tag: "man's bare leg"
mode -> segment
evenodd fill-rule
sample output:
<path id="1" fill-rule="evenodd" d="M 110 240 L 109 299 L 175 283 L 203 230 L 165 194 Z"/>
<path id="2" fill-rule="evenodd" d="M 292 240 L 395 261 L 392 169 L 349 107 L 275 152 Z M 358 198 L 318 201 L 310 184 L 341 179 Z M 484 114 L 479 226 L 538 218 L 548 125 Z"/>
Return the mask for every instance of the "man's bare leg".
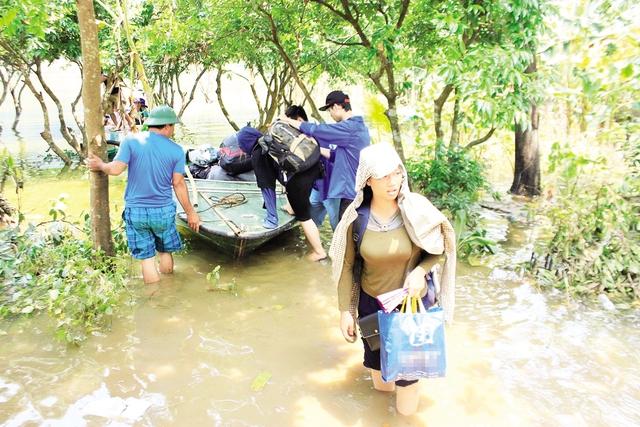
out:
<path id="1" fill-rule="evenodd" d="M 149 258 L 141 260 L 142 268 L 142 273 L 144 281 L 147 284 L 158 282 L 160 278 L 156 265 L 155 257 L 151 257 L 153 258 Z"/>
<path id="2" fill-rule="evenodd" d="M 160 272 L 163 274 L 173 273 L 174 265 L 172 254 L 170 253 L 165 253 L 159 252 L 158 251 Z"/>
<path id="3" fill-rule="evenodd" d="M 300 222 L 306 237 L 313 249 L 313 252 L 307 255 L 307 259 L 311 261 L 318 261 L 326 258 L 327 255 L 322 246 L 322 242 L 319 233 L 319 231 L 313 220 L 309 219 L 309 220 Z"/>

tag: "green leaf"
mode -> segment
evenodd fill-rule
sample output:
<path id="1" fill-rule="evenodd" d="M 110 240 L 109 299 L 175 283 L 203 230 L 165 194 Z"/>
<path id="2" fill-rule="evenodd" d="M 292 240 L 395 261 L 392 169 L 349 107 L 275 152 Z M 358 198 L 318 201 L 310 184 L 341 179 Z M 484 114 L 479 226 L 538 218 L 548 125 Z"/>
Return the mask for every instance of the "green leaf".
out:
<path id="1" fill-rule="evenodd" d="M 629 64 L 621 70 L 621 76 L 623 79 L 627 79 L 633 76 L 633 66 L 631 63 Z"/>
<path id="2" fill-rule="evenodd" d="M 254 380 L 251 386 L 251 390 L 254 391 L 261 391 L 266 384 L 269 379 L 270 379 L 271 375 L 270 373 L 265 371 L 265 372 L 260 373 Z"/>

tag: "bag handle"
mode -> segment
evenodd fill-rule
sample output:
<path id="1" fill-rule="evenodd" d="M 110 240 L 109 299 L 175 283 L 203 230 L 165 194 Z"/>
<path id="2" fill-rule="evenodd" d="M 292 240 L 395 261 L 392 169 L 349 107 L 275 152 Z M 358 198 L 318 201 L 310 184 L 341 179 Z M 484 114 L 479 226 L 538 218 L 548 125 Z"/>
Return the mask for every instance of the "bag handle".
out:
<path id="1" fill-rule="evenodd" d="M 408 296 L 403 300 L 400 312 L 403 313 L 414 314 L 419 312 L 423 312 L 423 313 L 427 311 L 421 298 L 419 297 L 412 297 Z M 407 303 L 408 299 L 410 301 L 408 306 Z M 409 305 L 411 307 L 409 312 Z"/>

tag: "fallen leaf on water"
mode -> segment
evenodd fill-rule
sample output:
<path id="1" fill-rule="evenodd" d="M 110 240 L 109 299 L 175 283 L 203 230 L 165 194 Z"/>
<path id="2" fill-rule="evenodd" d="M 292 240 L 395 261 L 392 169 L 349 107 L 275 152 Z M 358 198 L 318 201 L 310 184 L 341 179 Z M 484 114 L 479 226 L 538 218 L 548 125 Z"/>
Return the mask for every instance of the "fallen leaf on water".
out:
<path id="1" fill-rule="evenodd" d="M 261 391 L 271 376 L 271 374 L 265 371 L 265 372 L 260 373 L 254 380 L 250 388 L 254 391 Z"/>
<path id="2" fill-rule="evenodd" d="M 277 305 L 273 307 L 273 309 L 278 310 L 280 310 L 284 308 L 284 305 Z"/>

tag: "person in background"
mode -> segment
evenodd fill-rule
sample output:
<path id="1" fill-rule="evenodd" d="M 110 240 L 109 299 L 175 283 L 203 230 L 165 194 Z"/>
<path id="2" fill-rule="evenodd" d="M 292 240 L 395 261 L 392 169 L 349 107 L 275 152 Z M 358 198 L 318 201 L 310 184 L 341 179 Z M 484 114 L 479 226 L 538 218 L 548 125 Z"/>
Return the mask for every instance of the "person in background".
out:
<path id="1" fill-rule="evenodd" d="M 335 146 L 330 145 L 329 147 L 324 147 L 329 149 L 329 156 L 326 158 L 326 150 L 323 150 L 323 156 L 320 158 L 324 166 L 325 176 L 316 180 L 313 185 L 310 196 L 310 206 L 312 218 L 317 227 L 321 227 L 324 222 L 325 217 L 328 216 L 331 229 L 335 230 L 339 220 L 339 215 L 340 199 L 328 198 L 328 194 L 335 157 Z"/>
<path id="2" fill-rule="evenodd" d="M 452 323 L 455 300 L 456 243 L 454 230 L 446 217 L 423 196 L 409 191 L 406 170 L 394 148 L 390 144 L 378 143 L 362 150 L 355 183 L 357 193 L 353 202 L 346 210 L 335 232 L 329 253 L 332 260 L 333 276 L 337 285 L 341 333 L 348 342 L 355 342 L 355 324 L 356 314 L 360 318 L 379 311 L 377 296 L 402 287 L 408 288 L 410 296 L 424 298 L 426 293 L 426 275 L 445 253 L 446 257 L 441 280 L 441 286 L 437 299 L 444 311 L 447 322 Z M 370 368 L 374 389 L 391 393 L 397 386 L 396 408 L 402 415 L 412 415 L 417 409 L 420 393 L 418 381 L 399 380 L 394 383 L 383 382 L 381 374 L 380 350 L 373 351 L 364 339 L 364 366 Z M 353 279 L 353 270 L 355 258 L 355 245 L 353 235 L 353 223 L 358 215 L 357 208 L 368 203 L 370 211 L 365 231 L 361 237 L 360 254 L 364 260 L 359 286 Z"/>
<path id="3" fill-rule="evenodd" d="M 174 110 L 167 106 L 160 106 L 151 110 L 147 123 L 150 131 L 131 134 L 124 138 L 114 160 L 108 163 L 91 153 L 85 162 L 91 171 L 105 173 L 109 175 L 119 175 L 128 167 L 128 179 L 124 195 L 125 203 L 123 218 L 125 222 L 128 245 L 134 258 L 141 260 L 143 280 L 148 284 L 156 282 L 160 280 L 155 258 L 157 252 L 160 273 L 171 273 L 174 267 L 172 253 L 182 249 L 182 243 L 175 224 L 176 204 L 172 196 L 172 187 L 187 216 L 187 221 L 190 228 L 198 232 L 201 219 L 191 204 L 184 178 L 185 164 L 185 157 L 183 149 L 171 139 L 177 123 L 181 123 Z"/>
<path id="4" fill-rule="evenodd" d="M 146 102 L 144 98 L 135 98 L 133 101 L 133 105 L 130 114 L 136 125 L 140 125 L 144 124 L 145 120 L 149 115 L 147 108 Z"/>
<path id="5" fill-rule="evenodd" d="M 331 92 L 327 95 L 325 105 L 319 110 L 329 112 L 332 118 L 336 123 L 328 124 L 324 123 L 316 124 L 305 122 L 300 122 L 290 119 L 285 116 L 279 116 L 282 120 L 309 136 L 314 137 L 321 145 L 324 157 L 328 158 L 330 154 L 327 147 L 331 144 L 336 146 L 335 160 L 327 194 L 327 199 L 340 199 L 339 218 L 341 218 L 347 206 L 351 203 L 355 196 L 355 177 L 361 150 L 370 145 L 370 135 L 362 117 L 354 115 L 352 110 L 349 96 L 342 91 L 337 90 Z"/>

